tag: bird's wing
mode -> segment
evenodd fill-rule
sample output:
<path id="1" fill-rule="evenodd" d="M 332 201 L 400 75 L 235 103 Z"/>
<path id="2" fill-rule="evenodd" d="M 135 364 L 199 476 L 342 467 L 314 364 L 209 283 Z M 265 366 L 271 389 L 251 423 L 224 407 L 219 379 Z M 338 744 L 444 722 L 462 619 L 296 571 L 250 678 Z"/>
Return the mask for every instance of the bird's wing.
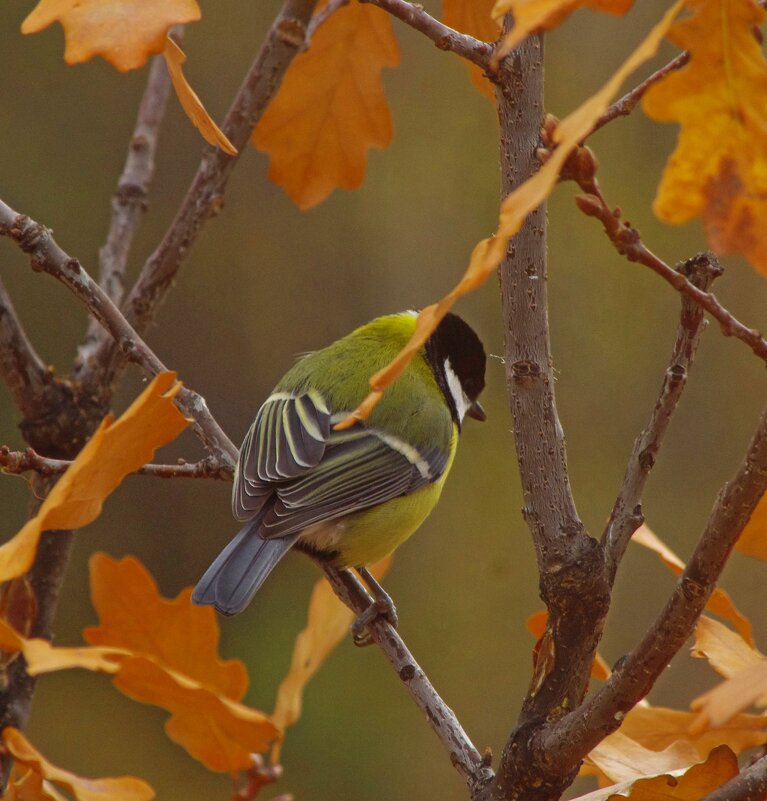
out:
<path id="1" fill-rule="evenodd" d="M 275 393 L 263 403 L 244 440 L 235 472 L 232 500 L 232 510 L 236 519 L 243 521 L 250 520 L 258 513 L 275 490 L 275 484 L 301 476 L 316 466 L 322 460 L 330 431 L 330 412 L 320 394 L 312 391 L 297 397 L 289 393 Z"/>
<path id="2" fill-rule="evenodd" d="M 260 536 L 267 538 L 287 536 L 318 522 L 339 518 L 415 491 L 439 478 L 447 466 L 448 454 L 437 449 L 419 450 L 397 438 L 375 430 L 357 426 L 346 431 L 329 433 L 323 457 L 316 466 L 298 477 L 275 486 L 276 498 L 265 514 L 259 532 Z"/>

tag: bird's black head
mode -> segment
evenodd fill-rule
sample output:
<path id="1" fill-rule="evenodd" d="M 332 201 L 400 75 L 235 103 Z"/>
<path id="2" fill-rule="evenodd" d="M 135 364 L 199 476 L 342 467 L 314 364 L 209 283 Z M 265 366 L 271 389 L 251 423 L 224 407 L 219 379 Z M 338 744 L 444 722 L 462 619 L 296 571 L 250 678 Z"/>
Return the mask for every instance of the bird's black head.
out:
<path id="1" fill-rule="evenodd" d="M 460 428 L 463 418 L 467 414 L 476 419 L 485 420 L 485 413 L 477 400 L 485 385 L 486 355 L 481 341 L 472 328 L 457 315 L 448 312 L 427 341 L 425 347 L 426 358 L 432 368 L 450 409 L 453 419 Z"/>

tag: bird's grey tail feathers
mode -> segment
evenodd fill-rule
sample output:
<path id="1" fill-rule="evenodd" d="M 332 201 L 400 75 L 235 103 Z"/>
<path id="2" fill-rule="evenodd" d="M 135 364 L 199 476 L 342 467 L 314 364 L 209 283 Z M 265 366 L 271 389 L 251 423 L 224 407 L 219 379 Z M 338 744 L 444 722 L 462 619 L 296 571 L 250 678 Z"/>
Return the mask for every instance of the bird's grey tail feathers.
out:
<path id="1" fill-rule="evenodd" d="M 271 571 L 297 540 L 300 533 L 272 539 L 262 539 L 257 532 L 262 519 L 260 515 L 245 526 L 223 550 L 210 566 L 196 586 L 192 595 L 193 602 L 200 605 L 213 605 L 220 612 L 227 615 L 234 615 L 245 608 Z"/>

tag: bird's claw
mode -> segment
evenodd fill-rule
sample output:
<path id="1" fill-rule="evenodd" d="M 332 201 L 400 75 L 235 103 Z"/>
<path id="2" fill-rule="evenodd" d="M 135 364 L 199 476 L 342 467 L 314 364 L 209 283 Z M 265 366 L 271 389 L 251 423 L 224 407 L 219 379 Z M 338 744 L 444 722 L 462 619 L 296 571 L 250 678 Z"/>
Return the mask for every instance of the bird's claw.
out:
<path id="1" fill-rule="evenodd" d="M 398 624 L 398 618 L 396 608 L 391 598 L 388 596 L 375 598 L 371 603 L 352 623 L 351 630 L 354 644 L 359 647 L 370 646 L 374 641 L 369 628 L 370 624 L 378 618 L 383 618 L 395 629 Z"/>

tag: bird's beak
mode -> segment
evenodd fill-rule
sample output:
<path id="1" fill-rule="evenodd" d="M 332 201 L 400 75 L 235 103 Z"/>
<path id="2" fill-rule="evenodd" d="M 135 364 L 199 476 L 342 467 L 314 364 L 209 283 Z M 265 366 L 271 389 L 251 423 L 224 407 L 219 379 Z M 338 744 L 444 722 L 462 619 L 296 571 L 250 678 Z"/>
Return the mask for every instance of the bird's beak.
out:
<path id="1" fill-rule="evenodd" d="M 467 411 L 467 415 L 472 418 L 476 420 L 484 422 L 487 418 L 485 411 L 479 402 L 480 401 L 475 400 L 472 404 Z"/>

